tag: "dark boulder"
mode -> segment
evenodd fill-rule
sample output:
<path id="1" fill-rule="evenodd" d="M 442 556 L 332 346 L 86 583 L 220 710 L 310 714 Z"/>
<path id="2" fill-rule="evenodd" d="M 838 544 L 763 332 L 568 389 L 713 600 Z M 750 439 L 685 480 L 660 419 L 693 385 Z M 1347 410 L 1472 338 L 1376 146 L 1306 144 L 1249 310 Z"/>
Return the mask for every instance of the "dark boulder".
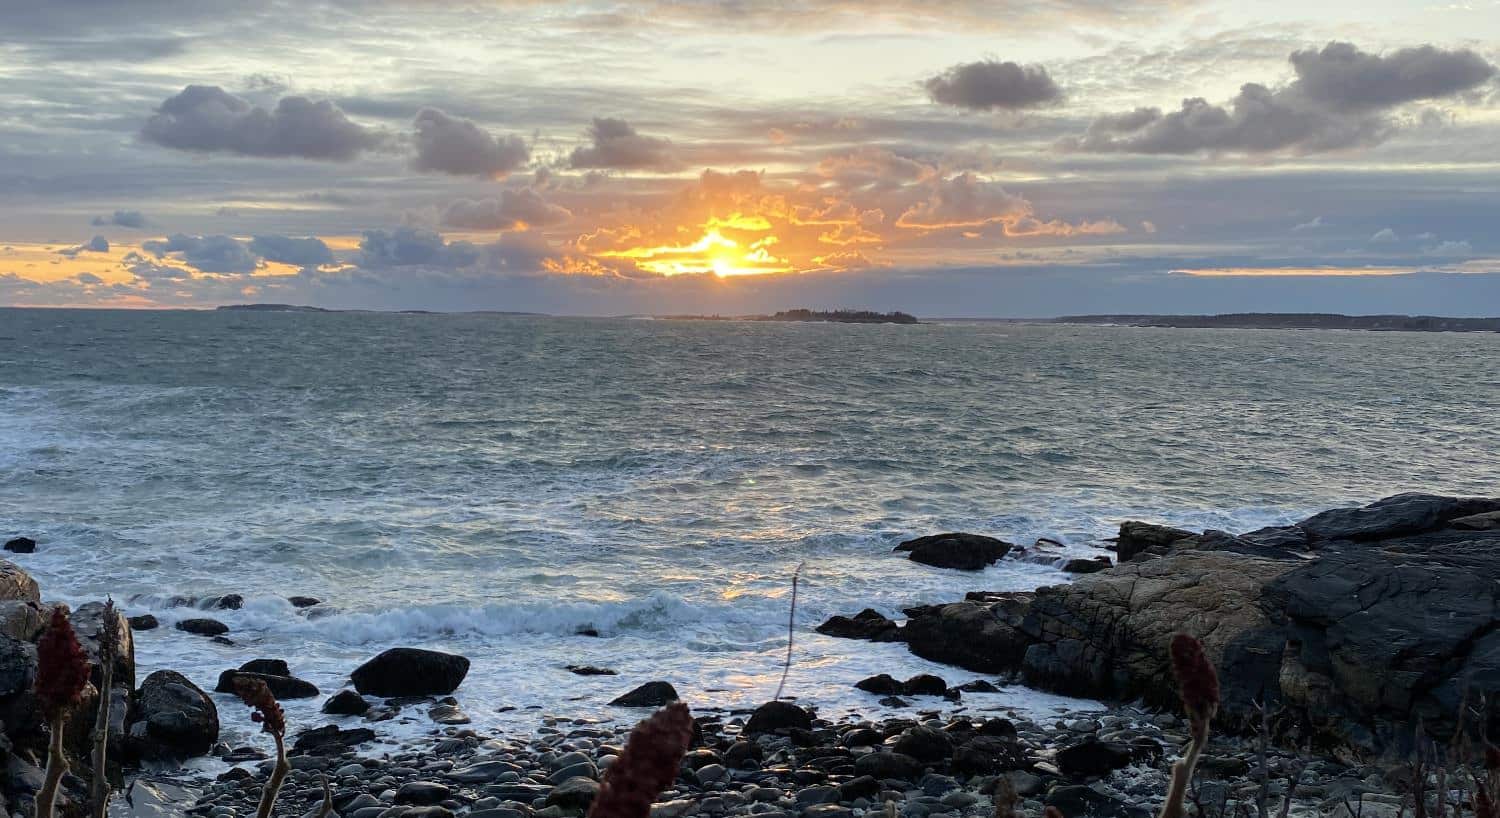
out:
<path id="1" fill-rule="evenodd" d="M 144 631 L 153 630 L 159 627 L 159 622 L 155 616 L 150 614 L 143 614 L 127 618 L 132 631 Z"/>
<path id="2" fill-rule="evenodd" d="M 908 695 L 925 695 L 942 696 L 948 694 L 949 690 L 946 682 L 940 677 L 930 674 L 919 674 L 906 680 L 902 685 L 901 693 Z"/>
<path id="3" fill-rule="evenodd" d="M 952 766 L 955 772 L 970 775 L 989 775 L 1022 768 L 1028 761 L 1024 750 L 1013 736 L 1008 738 L 996 736 L 979 735 L 965 741 L 953 751 Z"/>
<path id="4" fill-rule="evenodd" d="M 21 536 L 9 540 L 4 543 L 3 549 L 8 552 L 24 554 L 30 554 L 35 552 L 37 544 L 35 540 L 25 536 Z"/>
<path id="5" fill-rule="evenodd" d="M 582 676 L 614 676 L 619 674 L 615 670 L 588 665 L 568 665 L 565 669 L 571 673 Z"/>
<path id="6" fill-rule="evenodd" d="M 882 751 L 864 754 L 855 760 L 855 774 L 861 776 L 870 776 L 879 780 L 892 779 L 907 781 L 914 781 L 924 773 L 925 766 L 917 759 L 903 753 Z"/>
<path id="7" fill-rule="evenodd" d="M 891 746 L 895 753 L 909 756 L 919 761 L 931 763 L 947 759 L 953 754 L 953 740 L 943 731 L 932 727 L 918 726 L 904 731 Z"/>
<path id="8" fill-rule="evenodd" d="M 904 629 L 909 650 L 917 656 L 983 673 L 997 673 L 1018 667 L 1029 642 L 1017 629 L 1024 615 L 1030 594 L 1015 594 L 994 603 L 972 602 L 968 601 L 935 607 L 910 619 Z"/>
<path id="9" fill-rule="evenodd" d="M 217 620 L 209 618 L 191 618 L 178 621 L 174 624 L 175 629 L 181 631 L 197 635 L 210 637 L 221 636 L 229 632 L 228 626 Z"/>
<path id="10" fill-rule="evenodd" d="M 1123 563 L 1134 560 L 1136 556 L 1149 551 L 1163 553 L 1171 548 L 1175 542 L 1196 536 L 1193 532 L 1167 526 L 1138 521 L 1127 521 L 1121 524 L 1115 546 L 1118 561 Z"/>
<path id="11" fill-rule="evenodd" d="M 168 670 L 159 670 L 147 676 L 136 695 L 135 712 L 137 720 L 130 726 L 127 744 L 135 757 L 152 760 L 165 760 L 199 756 L 209 752 L 218 738 L 219 724 L 216 706 L 210 696 L 181 674 Z"/>
<path id="12" fill-rule="evenodd" d="M 313 607 L 321 604 L 321 600 L 313 597 L 305 596 L 289 596 L 287 600 L 293 607 L 301 609 Z"/>
<path id="13" fill-rule="evenodd" d="M 443 784 L 429 781 L 412 781 L 401 785 L 395 794 L 394 803 L 398 805 L 428 806 L 439 804 L 448 798 L 451 792 L 449 787 Z"/>
<path id="14" fill-rule="evenodd" d="M 1451 521 L 1450 525 L 1453 529 L 1479 531 L 1490 531 L 1500 529 L 1500 511 L 1494 511 L 1462 517 Z"/>
<path id="15" fill-rule="evenodd" d="M 1087 574 L 1109 569 L 1113 565 L 1108 557 L 1102 556 L 1094 558 L 1077 558 L 1068 560 L 1061 566 L 1061 570 L 1067 573 Z"/>
<path id="16" fill-rule="evenodd" d="M 350 690 L 342 690 L 329 698 L 322 707 L 322 712 L 331 715 L 362 715 L 370 709 L 369 703 L 357 692 Z"/>
<path id="17" fill-rule="evenodd" d="M 892 642 L 901 641 L 902 635 L 898 624 L 873 609 L 868 608 L 851 617 L 840 615 L 833 616 L 816 628 L 817 632 L 833 637 L 859 639 L 880 642 Z"/>
<path id="18" fill-rule="evenodd" d="M 276 676 L 292 676 L 288 663 L 284 660 L 278 659 L 267 659 L 263 658 L 250 660 L 241 665 L 238 670 L 248 673 L 262 674 Z"/>
<path id="19" fill-rule="evenodd" d="M 671 684 L 663 681 L 654 681 L 646 683 L 611 701 L 610 705 L 626 707 L 660 707 L 679 699 L 677 692 Z"/>
<path id="20" fill-rule="evenodd" d="M 979 571 L 1003 558 L 1014 545 L 992 537 L 965 533 L 945 533 L 921 537 L 903 542 L 893 549 L 898 552 L 908 552 L 910 560 L 935 567 L 974 571 Z"/>
<path id="21" fill-rule="evenodd" d="M 770 701 L 757 708 L 745 725 L 744 732 L 748 735 L 775 732 L 779 730 L 794 729 L 810 730 L 812 726 L 812 716 L 807 710 L 789 702 L 783 701 Z"/>
<path id="22" fill-rule="evenodd" d="M 588 777 L 578 776 L 564 781 L 555 787 L 546 797 L 545 805 L 559 807 L 565 810 L 574 810 L 585 811 L 590 807 L 599 791 L 599 783 Z"/>
<path id="23" fill-rule="evenodd" d="M 886 674 L 879 675 L 861 680 L 855 684 L 855 688 L 878 695 L 894 695 L 903 692 L 904 688 L 903 683 Z"/>
<path id="24" fill-rule="evenodd" d="M 362 694 L 384 697 L 446 695 L 451 693 L 459 687 L 468 673 L 470 662 L 464 656 L 413 648 L 394 648 L 385 651 L 360 666 L 350 675 L 356 690 Z"/>
<path id="25" fill-rule="evenodd" d="M 298 734 L 292 748 L 295 753 L 311 755 L 338 755 L 355 746 L 375 740 L 375 733 L 367 728 L 342 729 L 335 725 L 327 725 L 322 727 L 308 730 Z"/>
<path id="26" fill-rule="evenodd" d="M 206 607 L 211 610 L 241 610 L 244 605 L 244 599 L 242 595 L 238 594 L 229 594 L 213 598 L 207 601 Z"/>
<path id="27" fill-rule="evenodd" d="M 1148 809 L 1102 793 L 1084 785 L 1068 785 L 1053 787 L 1045 796 L 1044 805 L 1055 808 L 1067 818 L 1149 818 L 1153 814 Z"/>
<path id="28" fill-rule="evenodd" d="M 295 677 L 262 673 L 247 672 L 242 670 L 227 670 L 220 674 L 214 692 L 225 693 L 237 693 L 236 682 L 241 679 L 252 679 L 262 681 L 278 700 L 286 700 L 318 697 L 320 690 L 312 683 Z"/>
<path id="29" fill-rule="evenodd" d="M 1119 742 L 1101 741 L 1092 735 L 1059 750 L 1056 755 L 1057 765 L 1063 774 L 1075 778 L 1086 778 L 1106 775 L 1113 771 L 1131 765 L 1133 758 L 1131 747 Z"/>

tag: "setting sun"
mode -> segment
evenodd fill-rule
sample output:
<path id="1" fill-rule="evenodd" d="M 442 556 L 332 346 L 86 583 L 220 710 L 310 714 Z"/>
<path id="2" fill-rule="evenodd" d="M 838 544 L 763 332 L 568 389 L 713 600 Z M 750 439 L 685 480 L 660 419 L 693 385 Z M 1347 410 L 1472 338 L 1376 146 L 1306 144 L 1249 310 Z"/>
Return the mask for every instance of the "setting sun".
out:
<path id="1" fill-rule="evenodd" d="M 775 236 L 764 236 L 748 243 L 726 237 L 715 224 L 737 224 L 741 230 L 766 230 L 771 226 L 761 217 L 736 216 L 722 222 L 714 219 L 700 238 L 690 244 L 630 248 L 598 253 L 602 257 L 632 260 L 641 269 L 664 276 L 710 273 L 722 277 L 790 272 L 794 267 L 786 260 L 771 253 L 769 248 L 778 242 Z"/>

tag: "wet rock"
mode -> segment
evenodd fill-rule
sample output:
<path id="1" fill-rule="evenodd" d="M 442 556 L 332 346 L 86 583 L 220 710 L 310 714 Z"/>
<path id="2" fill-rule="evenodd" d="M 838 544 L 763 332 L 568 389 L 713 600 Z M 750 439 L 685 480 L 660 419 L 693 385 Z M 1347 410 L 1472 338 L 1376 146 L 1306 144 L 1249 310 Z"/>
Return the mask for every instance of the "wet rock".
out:
<path id="1" fill-rule="evenodd" d="M 139 718 L 130 726 L 127 744 L 136 757 L 152 760 L 179 759 L 207 754 L 218 739 L 219 723 L 216 706 L 208 695 L 181 674 L 168 670 L 159 670 L 147 676 L 136 695 L 135 711 Z"/>
<path id="2" fill-rule="evenodd" d="M 370 709 L 370 704 L 360 695 L 354 691 L 345 689 L 340 691 L 329 698 L 322 707 L 322 713 L 333 715 L 362 715 Z"/>
<path id="3" fill-rule="evenodd" d="M 470 724 L 473 719 L 457 705 L 444 703 L 436 706 L 429 710 L 428 717 L 438 724 L 454 726 Z"/>
<path id="4" fill-rule="evenodd" d="M 1123 743 L 1101 741 L 1091 735 L 1083 740 L 1058 750 L 1056 757 L 1056 761 L 1059 768 L 1065 775 L 1076 778 L 1085 778 L 1106 775 L 1111 772 L 1129 765 L 1132 761 L 1132 749 Z"/>
<path id="5" fill-rule="evenodd" d="M 447 695 L 459 687 L 468 673 L 470 661 L 462 656 L 414 648 L 393 648 L 383 652 L 362 665 L 350 675 L 356 689 L 360 694 L 386 697 L 409 696 Z"/>
<path id="6" fill-rule="evenodd" d="M 206 607 L 211 610 L 241 610 L 244 605 L 244 599 L 242 595 L 238 594 L 229 594 L 213 598 L 207 601 Z"/>
<path id="7" fill-rule="evenodd" d="M 321 600 L 313 597 L 305 596 L 291 596 L 286 600 L 294 607 L 299 609 L 313 607 L 321 604 Z"/>
<path id="8" fill-rule="evenodd" d="M 439 804 L 448 798 L 451 792 L 449 787 L 439 783 L 427 781 L 414 781 L 403 784 L 397 791 L 395 795 L 394 804 L 401 805 L 428 806 Z"/>
<path id="9" fill-rule="evenodd" d="M 893 642 L 903 640 L 899 624 L 873 609 L 867 608 L 852 617 L 839 615 L 833 616 L 816 628 L 817 632 L 833 637 L 859 639 L 881 642 Z"/>
<path id="10" fill-rule="evenodd" d="M 953 744 L 951 738 L 941 730 L 932 727 L 918 726 L 907 730 L 892 744 L 892 749 L 895 753 L 909 756 L 919 761 L 929 763 L 947 759 L 953 752 Z"/>
<path id="11" fill-rule="evenodd" d="M 4 544 L 3 549 L 8 552 L 24 554 L 30 554 L 35 552 L 37 544 L 35 540 L 24 536 L 9 539 Z"/>
<path id="12" fill-rule="evenodd" d="M 910 560 L 936 567 L 975 571 L 981 570 L 1003 558 L 1013 546 L 996 538 L 968 533 L 946 533 L 917 538 L 903 542 L 893 550 L 900 552 L 908 552 Z"/>
<path id="13" fill-rule="evenodd" d="M 892 779 L 912 781 L 919 777 L 925 769 L 923 763 L 908 755 L 898 752 L 880 751 L 860 756 L 855 762 L 855 771 L 858 776 L 870 776 L 877 779 Z"/>
<path id="14" fill-rule="evenodd" d="M 1068 818 L 1083 818 L 1088 815 L 1094 818 L 1151 818 L 1150 810 L 1102 793 L 1082 785 L 1057 786 L 1047 793 L 1044 802 L 1046 806 L 1055 807 Z"/>
<path id="15" fill-rule="evenodd" d="M 954 771 L 970 775 L 981 774 L 992 774 L 1020 768 L 1027 761 L 1025 752 L 1013 737 L 976 736 L 962 743 L 953 753 L 952 764 Z"/>
<path id="16" fill-rule="evenodd" d="M 150 614 L 140 615 L 129 617 L 127 621 L 133 631 L 144 631 L 153 630 L 159 627 L 159 622 L 155 616 Z"/>
<path id="17" fill-rule="evenodd" d="M 549 806 L 556 806 L 566 810 L 586 810 L 592 803 L 598 793 L 599 783 L 589 778 L 577 777 L 563 782 L 555 787 L 547 796 L 545 803 Z"/>
<path id="18" fill-rule="evenodd" d="M 375 732 L 366 728 L 342 729 L 335 725 L 328 725 L 299 733 L 293 745 L 293 752 L 317 755 L 337 755 L 355 746 L 375 739 Z"/>
<path id="19" fill-rule="evenodd" d="M 250 660 L 241 665 L 238 670 L 249 673 L 255 673 L 278 676 L 292 676 L 288 663 L 284 660 L 262 658 Z"/>
<path id="20" fill-rule="evenodd" d="M 786 729 L 810 730 L 812 726 L 812 716 L 807 710 L 789 702 L 783 701 L 770 701 L 757 708 L 745 725 L 744 730 L 747 735 L 773 732 Z"/>
<path id="21" fill-rule="evenodd" d="M 906 695 L 929 695 L 942 696 L 948 693 L 947 683 L 940 677 L 930 674 L 920 674 L 907 679 L 903 684 L 900 692 Z"/>
<path id="22" fill-rule="evenodd" d="M 1385 539 L 1431 531 L 1452 520 L 1500 511 L 1500 499 L 1449 497 L 1416 493 L 1407 493 L 1388 497 L 1362 507 L 1335 509 L 1320 513 L 1297 524 L 1307 534 L 1313 543 L 1335 540 L 1364 541 Z"/>
<path id="23" fill-rule="evenodd" d="M 1000 688 L 991 682 L 981 679 L 977 679 L 958 686 L 957 690 L 967 693 L 993 693 L 1000 692 Z"/>
<path id="24" fill-rule="evenodd" d="M 1115 546 L 1117 558 L 1122 563 L 1132 561 L 1139 555 L 1149 551 L 1159 555 L 1168 551 L 1176 542 L 1196 536 L 1193 532 L 1167 526 L 1138 521 L 1127 521 L 1121 524 Z"/>
<path id="25" fill-rule="evenodd" d="M 320 693 L 319 689 L 312 683 L 295 677 L 237 670 L 226 670 L 219 676 L 214 692 L 227 693 L 237 693 L 236 679 L 254 679 L 264 682 L 277 699 L 286 700 L 317 697 Z"/>
<path id="26" fill-rule="evenodd" d="M 1450 522 L 1450 527 L 1461 530 L 1486 531 L 1500 529 L 1500 511 L 1493 511 L 1459 518 Z"/>
<path id="27" fill-rule="evenodd" d="M 654 681 L 646 683 L 611 701 L 610 705 L 626 707 L 661 707 L 679 698 L 675 688 L 669 683 L 662 681 Z"/>
<path id="28" fill-rule="evenodd" d="M 209 618 L 191 618 L 178 621 L 174 626 L 176 630 L 196 635 L 214 637 L 221 636 L 229 632 L 228 626 L 217 620 Z"/>
<path id="29" fill-rule="evenodd" d="M 1066 561 L 1060 569 L 1066 573 L 1087 574 L 1109 569 L 1113 565 L 1108 557 L 1101 556 L 1094 558 L 1077 558 Z"/>
<path id="30" fill-rule="evenodd" d="M 878 695 L 894 695 L 903 692 L 904 688 L 903 683 L 886 674 L 879 675 L 861 680 L 855 684 L 855 688 Z"/>
<path id="31" fill-rule="evenodd" d="M 565 669 L 573 674 L 583 676 L 613 676 L 618 675 L 617 671 L 610 669 L 602 668 L 590 665 L 568 665 Z"/>

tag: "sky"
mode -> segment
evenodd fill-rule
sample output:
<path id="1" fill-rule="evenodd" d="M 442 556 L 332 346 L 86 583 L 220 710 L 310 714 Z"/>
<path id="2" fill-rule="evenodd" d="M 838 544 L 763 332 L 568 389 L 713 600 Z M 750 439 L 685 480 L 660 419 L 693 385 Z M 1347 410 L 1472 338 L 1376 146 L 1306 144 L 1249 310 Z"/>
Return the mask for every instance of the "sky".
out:
<path id="1" fill-rule="evenodd" d="M 511 310 L 590 315 L 766 312 L 789 307 L 899 309 L 935 317 L 1040 317 L 1064 314 L 1271 311 L 1500 315 L 1500 1 L 940 0 L 305 0 L 50 0 L 0 0 L 0 306 L 176 308 L 265 301 L 358 309 Z"/>

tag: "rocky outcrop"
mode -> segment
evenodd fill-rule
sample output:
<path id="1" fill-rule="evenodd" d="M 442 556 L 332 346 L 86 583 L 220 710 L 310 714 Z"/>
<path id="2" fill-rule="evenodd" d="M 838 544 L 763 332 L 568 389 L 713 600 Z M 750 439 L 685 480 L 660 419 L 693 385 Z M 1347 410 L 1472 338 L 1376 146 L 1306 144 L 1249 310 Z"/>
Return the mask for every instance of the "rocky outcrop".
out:
<path id="1" fill-rule="evenodd" d="M 452 693 L 461 685 L 469 670 L 470 661 L 462 656 L 415 648 L 393 648 L 383 652 L 357 668 L 351 675 L 355 689 L 361 694 L 385 697 L 440 695 Z"/>
<path id="2" fill-rule="evenodd" d="M 313 683 L 288 675 L 251 672 L 241 669 L 239 670 L 227 670 L 220 674 L 214 690 L 220 693 L 237 693 L 236 683 L 240 680 L 258 680 L 265 683 L 273 695 L 279 700 L 285 700 L 317 697 L 321 692 Z"/>
<path id="3" fill-rule="evenodd" d="M 100 635 L 108 628 L 112 628 L 118 650 L 115 657 L 112 681 L 116 685 L 134 689 L 136 681 L 136 671 L 132 630 L 128 621 L 118 610 L 114 611 L 111 621 L 105 622 L 105 605 L 101 602 L 91 602 L 80 606 L 70 614 L 71 623 L 80 642 L 93 665 L 93 680 L 96 685 L 102 684 L 102 668 L 100 662 Z"/>
<path id="4" fill-rule="evenodd" d="M 669 683 L 664 681 L 652 681 L 639 686 L 611 701 L 610 705 L 626 707 L 660 707 L 679 699 L 676 689 Z"/>
<path id="5" fill-rule="evenodd" d="M 1028 594 L 972 594 L 965 602 L 911 609 L 907 623 L 893 632 L 869 630 L 906 643 L 916 655 L 982 672 L 1018 671 L 1029 685 L 1090 698 L 1142 699 L 1167 707 L 1176 706 L 1166 646 L 1175 632 L 1197 635 L 1220 672 L 1224 701 L 1219 721 L 1227 727 L 1248 727 L 1257 716 L 1257 702 L 1280 712 L 1280 725 L 1306 740 L 1376 752 L 1408 742 L 1417 723 L 1441 738 L 1452 731 L 1463 701 L 1500 693 L 1500 500 L 1403 493 L 1362 507 L 1328 510 L 1301 522 L 1237 535 L 1213 530 L 1198 534 L 1134 521 L 1122 525 L 1117 544 L 1120 565 Z M 1500 709 L 1491 708 L 1490 734 L 1500 731 Z"/>
<path id="6" fill-rule="evenodd" d="M 898 624 L 877 611 L 868 608 L 853 616 L 835 615 L 817 627 L 817 631 L 825 635 L 843 638 L 850 638 L 881 642 L 902 641 L 904 637 L 900 634 Z"/>
<path id="7" fill-rule="evenodd" d="M 39 587 L 33 578 L 18 566 L 6 560 L 0 560 L 0 601 L 25 601 L 37 604 L 41 602 Z"/>
<path id="8" fill-rule="evenodd" d="M 898 552 L 907 552 L 911 561 L 937 567 L 973 571 L 979 571 L 1003 558 L 1013 546 L 997 538 L 967 533 L 945 533 L 921 537 L 903 542 L 893 549 Z"/>

